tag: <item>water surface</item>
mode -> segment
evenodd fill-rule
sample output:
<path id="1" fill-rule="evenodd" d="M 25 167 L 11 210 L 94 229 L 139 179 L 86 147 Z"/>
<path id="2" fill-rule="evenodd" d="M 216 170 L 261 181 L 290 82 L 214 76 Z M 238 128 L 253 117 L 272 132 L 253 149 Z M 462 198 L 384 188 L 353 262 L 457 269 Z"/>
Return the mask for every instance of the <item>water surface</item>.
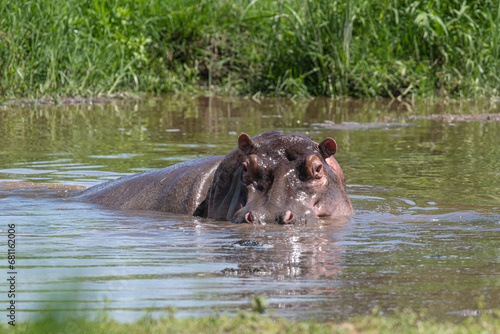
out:
<path id="1" fill-rule="evenodd" d="M 129 174 L 163 167 L 203 156 L 225 154 L 235 147 L 241 131 L 253 135 L 269 130 L 304 134 L 319 142 L 329 135 L 339 143 L 336 157 L 343 169 L 356 215 L 347 218 L 327 219 L 315 227 L 233 225 L 229 222 L 155 212 L 113 210 L 73 199 L 77 191 L 46 188 L 0 189 L 0 237 L 6 241 L 7 224 L 15 223 L 17 232 L 18 320 L 24 320 L 48 307 L 64 314 L 89 313 L 102 309 L 119 321 L 130 321 L 143 315 L 146 308 L 156 317 L 175 307 L 177 316 L 203 316 L 222 311 L 231 314 L 250 307 L 251 297 L 265 295 L 276 315 L 299 319 L 340 320 L 359 314 L 368 314 L 375 308 L 386 315 L 398 309 L 428 310 L 438 318 L 458 319 L 462 310 L 500 309 L 500 121 L 453 121 L 414 118 L 418 115 L 500 113 L 500 102 L 397 103 L 318 99 L 309 101 L 163 96 L 139 101 L 94 105 L 21 107 L 0 110 L 0 180 L 89 186 Z M 2 275 L 7 276 L 6 247 L 2 248 Z M 7 283 L 3 277 L 0 286 L 6 291 Z"/>

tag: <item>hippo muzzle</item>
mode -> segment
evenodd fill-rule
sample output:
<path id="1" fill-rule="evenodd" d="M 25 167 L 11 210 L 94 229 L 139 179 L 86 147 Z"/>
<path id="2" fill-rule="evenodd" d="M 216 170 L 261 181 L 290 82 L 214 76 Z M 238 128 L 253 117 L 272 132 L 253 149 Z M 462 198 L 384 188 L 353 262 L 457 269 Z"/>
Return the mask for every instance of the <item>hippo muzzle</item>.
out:
<path id="1" fill-rule="evenodd" d="M 241 223 L 264 224 L 270 223 L 302 225 L 314 225 L 318 223 L 318 218 L 313 210 L 306 210 L 299 213 L 301 214 L 295 214 L 289 210 L 273 213 L 270 212 L 261 208 L 252 209 L 244 208 L 236 213 L 232 221 L 234 223 L 240 224 Z"/>

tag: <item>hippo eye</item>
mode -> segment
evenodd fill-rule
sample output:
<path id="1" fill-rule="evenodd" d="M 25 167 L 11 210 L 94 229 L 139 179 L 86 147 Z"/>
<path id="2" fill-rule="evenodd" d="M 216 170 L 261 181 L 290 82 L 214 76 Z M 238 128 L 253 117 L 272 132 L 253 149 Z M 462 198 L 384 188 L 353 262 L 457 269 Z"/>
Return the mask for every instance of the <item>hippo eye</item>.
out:
<path id="1" fill-rule="evenodd" d="M 315 179 L 320 179 L 324 176 L 323 173 L 323 164 L 319 157 L 314 154 L 311 154 L 305 159 L 304 164 L 301 171 L 301 175 L 304 181 Z"/>
<path id="2" fill-rule="evenodd" d="M 258 159 L 256 155 L 253 154 L 249 156 L 247 160 L 242 163 L 242 182 L 247 185 L 254 183 L 256 177 L 258 177 L 258 170 L 257 172 L 258 164 Z"/>
<path id="3" fill-rule="evenodd" d="M 251 173 L 248 172 L 248 166 L 246 162 L 242 164 L 242 167 L 241 180 L 243 184 L 247 185 L 253 182 L 252 181 Z"/>

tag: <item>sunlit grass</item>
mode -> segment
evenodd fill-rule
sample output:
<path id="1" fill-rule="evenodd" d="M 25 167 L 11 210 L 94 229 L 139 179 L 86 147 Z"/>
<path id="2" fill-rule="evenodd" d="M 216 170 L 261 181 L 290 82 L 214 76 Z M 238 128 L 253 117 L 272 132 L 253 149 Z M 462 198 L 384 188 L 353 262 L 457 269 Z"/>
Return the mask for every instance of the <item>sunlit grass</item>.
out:
<path id="1" fill-rule="evenodd" d="M 297 321 L 260 315 L 256 313 L 243 312 L 233 317 L 223 315 L 200 318 L 176 318 L 172 316 L 159 319 L 153 319 L 147 315 L 136 322 L 128 323 L 118 323 L 108 318 L 93 320 L 78 318 L 58 320 L 49 316 L 37 321 L 18 324 L 14 327 L 10 328 L 13 333 L 69 333 L 73 334 L 84 333 L 223 333 L 430 333 L 437 333 L 441 334 L 452 333 L 498 333 L 500 329 L 500 319 L 499 314 L 490 314 L 477 317 L 466 318 L 457 323 L 447 321 L 441 322 L 409 311 L 386 317 L 378 315 L 355 317 L 346 322 L 339 323 L 329 322 L 323 323 L 312 320 L 306 321 Z M 0 330 L 5 330 L 6 325 L 2 325 Z"/>
<path id="2" fill-rule="evenodd" d="M 461 97 L 499 96 L 500 81 L 500 2 L 493 0 L 475 1 L 435 0 L 413 1 L 268 0 L 166 1 L 94 0 L 74 1 L 19 1 L 5 0 L 0 3 L 0 97 L 80 96 L 105 95 L 123 91 L 172 92 L 214 92 L 220 94 L 251 94 L 301 96 L 317 95 L 336 96 L 381 96 L 390 97 L 450 95 Z"/>

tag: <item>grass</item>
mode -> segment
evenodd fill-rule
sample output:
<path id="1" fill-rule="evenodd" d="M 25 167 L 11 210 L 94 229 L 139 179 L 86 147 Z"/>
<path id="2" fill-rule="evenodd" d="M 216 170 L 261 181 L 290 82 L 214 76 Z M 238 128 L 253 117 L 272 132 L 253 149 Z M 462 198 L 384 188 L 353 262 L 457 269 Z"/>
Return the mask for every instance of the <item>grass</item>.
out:
<path id="1" fill-rule="evenodd" d="M 0 3 L 0 98 L 110 95 L 117 92 L 204 92 L 233 95 L 394 97 L 417 96 L 491 97 L 499 95 L 500 79 L 500 2 L 496 0 L 426 0 L 418 1 L 396 0 L 233 0 L 139 0 L 97 0 L 67 1 L 45 0 L 5 0 Z"/>
<path id="2" fill-rule="evenodd" d="M 13 333 L 69 333 L 73 334 L 84 333 L 183 333 L 347 333 L 437 333 L 441 334 L 454 333 L 500 333 L 500 318 L 499 314 L 484 315 L 473 318 L 467 318 L 463 321 L 458 323 L 448 322 L 441 322 L 423 317 L 412 312 L 404 312 L 388 317 L 377 315 L 355 317 L 344 323 L 336 323 L 330 322 L 322 323 L 311 320 L 307 321 L 298 321 L 264 316 L 257 313 L 241 312 L 237 316 L 231 317 L 224 315 L 200 318 L 176 318 L 172 316 L 155 320 L 148 316 L 144 317 L 136 322 L 128 323 L 118 323 L 105 317 L 101 319 L 91 320 L 80 318 L 58 320 L 49 316 L 36 321 L 18 324 L 14 327 L 10 326 Z M 6 325 L 0 325 L 0 330 L 5 330 Z"/>
<path id="3" fill-rule="evenodd" d="M 432 314 L 424 311 L 419 313 L 407 310 L 401 312 L 397 311 L 391 315 L 385 316 L 375 308 L 371 315 L 356 316 L 344 322 L 319 322 L 315 320 L 306 320 L 300 321 L 276 317 L 272 315 L 265 315 L 268 303 L 264 296 L 255 296 L 251 304 L 251 311 L 241 311 L 235 316 L 231 316 L 218 312 L 215 316 L 192 318 L 175 318 L 175 308 L 168 308 L 164 311 L 166 316 L 155 319 L 148 313 L 137 321 L 126 323 L 119 323 L 111 319 L 105 312 L 93 319 L 78 316 L 67 318 L 63 318 L 54 311 L 48 310 L 37 319 L 21 323 L 17 322 L 14 326 L 0 323 L 0 332 L 5 332 L 7 327 L 14 333 L 26 334 L 33 333 L 69 333 L 73 334 L 86 333 L 104 333 L 108 334 L 119 333 L 248 333 L 341 333 L 349 334 L 354 333 L 424 333 L 428 334 L 467 333 L 500 333 L 500 310 L 484 310 L 481 302 L 477 303 L 481 311 L 471 311 L 472 315 L 456 318 L 452 321 L 448 320 L 439 320 Z M 73 302 L 68 303 L 70 309 Z"/>

